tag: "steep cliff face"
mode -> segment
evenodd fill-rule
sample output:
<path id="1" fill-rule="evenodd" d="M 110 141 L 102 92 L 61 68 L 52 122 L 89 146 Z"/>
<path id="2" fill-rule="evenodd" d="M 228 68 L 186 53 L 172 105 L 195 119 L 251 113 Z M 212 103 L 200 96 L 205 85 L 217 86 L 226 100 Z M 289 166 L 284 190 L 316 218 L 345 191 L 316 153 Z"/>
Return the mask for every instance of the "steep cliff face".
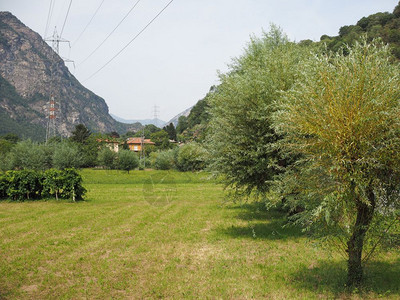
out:
<path id="1" fill-rule="evenodd" d="M 49 100 L 52 94 L 56 102 L 56 123 L 59 134 L 67 137 L 78 123 L 84 123 L 90 130 L 104 132 L 134 130 L 139 128 L 140 124 L 127 125 L 116 121 L 108 114 L 108 107 L 104 100 L 84 87 L 78 81 L 68 70 L 63 61 L 41 37 L 41 36 L 27 27 L 9 12 L 0 12 L 0 134 L 12 131 L 13 126 L 19 126 L 18 130 L 27 129 L 22 135 L 31 136 L 30 132 L 34 127 L 36 135 L 44 136 L 49 114 Z"/>

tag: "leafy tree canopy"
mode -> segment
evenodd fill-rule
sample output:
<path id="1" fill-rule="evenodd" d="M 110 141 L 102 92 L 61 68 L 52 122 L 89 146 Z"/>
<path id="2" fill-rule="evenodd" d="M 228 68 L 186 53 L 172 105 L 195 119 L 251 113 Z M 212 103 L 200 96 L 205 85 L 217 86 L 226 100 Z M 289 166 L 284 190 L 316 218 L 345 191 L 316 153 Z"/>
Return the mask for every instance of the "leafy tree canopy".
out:
<path id="1" fill-rule="evenodd" d="M 78 124 L 72 132 L 72 134 L 70 138 L 73 141 L 80 144 L 85 144 L 91 134 L 91 131 L 83 124 Z"/>
<path id="2" fill-rule="evenodd" d="M 327 45 L 328 49 L 336 52 L 341 50 L 346 44 L 353 45 L 356 41 L 360 41 L 365 33 L 366 33 L 370 41 L 375 38 L 381 38 L 384 43 L 389 43 L 391 51 L 399 60 L 400 58 L 400 4 L 398 4 L 392 13 L 386 12 L 381 12 L 370 15 L 370 16 L 361 18 L 355 25 L 344 26 L 340 28 L 338 36 L 332 37 L 325 35 L 321 36 L 320 40 Z"/>
<path id="3" fill-rule="evenodd" d="M 310 51 L 307 47 L 301 47 L 289 41 L 279 28 L 272 26 L 271 30 L 260 38 L 253 37 L 241 57 L 235 59 L 228 73 L 219 75 L 221 83 L 218 87 L 217 91 L 210 96 L 210 112 L 212 116 L 210 127 L 209 149 L 211 161 L 211 167 L 215 174 L 222 175 L 227 186 L 232 187 L 237 195 L 249 195 L 253 192 L 263 194 L 267 192 L 274 176 L 279 173 L 279 167 L 276 163 L 281 160 L 276 150 L 271 146 L 279 137 L 272 128 L 271 115 L 274 110 L 274 104 L 282 92 L 291 88 L 296 78 L 296 70 L 301 67 L 299 63 L 304 55 Z"/>
<path id="4" fill-rule="evenodd" d="M 279 110 L 274 116 L 274 127 L 284 138 L 278 142 L 279 147 L 289 156 L 302 157 L 282 175 L 282 179 L 277 184 L 293 207 L 300 204 L 305 208 L 304 212 L 296 215 L 297 221 L 324 235 L 323 228 L 329 228 L 326 234 L 337 237 L 337 242 L 346 241 L 341 247 L 348 258 L 348 285 L 360 284 L 363 276 L 362 259 L 368 259 L 376 246 L 370 246 L 367 253 L 363 253 L 365 240 L 381 241 L 382 232 L 374 236 L 380 223 L 391 219 L 395 221 L 400 207 L 399 195 L 400 181 L 400 109 L 399 100 L 400 70 L 398 65 L 390 62 L 391 55 L 389 48 L 381 44 L 368 44 L 366 40 L 343 52 L 332 55 L 324 55 L 314 56 L 304 61 L 296 83 L 291 90 L 287 91 L 279 103 Z"/>

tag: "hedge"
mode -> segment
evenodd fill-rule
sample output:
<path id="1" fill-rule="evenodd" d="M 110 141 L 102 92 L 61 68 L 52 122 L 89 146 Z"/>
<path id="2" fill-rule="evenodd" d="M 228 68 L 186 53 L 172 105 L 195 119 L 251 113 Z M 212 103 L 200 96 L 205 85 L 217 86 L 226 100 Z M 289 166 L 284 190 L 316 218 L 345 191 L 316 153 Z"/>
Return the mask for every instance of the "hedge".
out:
<path id="1" fill-rule="evenodd" d="M 16 201 L 31 200 L 54 197 L 58 200 L 60 198 L 66 199 L 81 200 L 86 192 L 86 190 L 82 185 L 82 178 L 75 169 L 66 169 L 62 170 L 50 169 L 44 172 L 31 170 L 24 170 L 8 171 L 4 174 L 0 176 L 0 198 Z"/>

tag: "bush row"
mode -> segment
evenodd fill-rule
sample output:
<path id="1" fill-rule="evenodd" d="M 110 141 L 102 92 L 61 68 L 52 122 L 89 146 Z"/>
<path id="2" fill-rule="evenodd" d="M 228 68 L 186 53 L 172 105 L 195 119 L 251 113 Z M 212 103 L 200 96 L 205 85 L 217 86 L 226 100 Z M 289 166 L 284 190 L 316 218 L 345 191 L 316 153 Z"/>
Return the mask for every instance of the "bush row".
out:
<path id="1" fill-rule="evenodd" d="M 153 168 L 161 170 L 176 169 L 180 171 L 197 171 L 201 170 L 205 168 L 207 163 L 207 152 L 205 148 L 200 144 L 193 142 L 194 143 L 189 143 L 177 148 L 161 152 L 151 152 L 149 162 Z M 146 165 L 148 163 L 146 160 Z"/>
<path id="2" fill-rule="evenodd" d="M 98 161 L 98 165 L 110 169 L 130 170 L 139 167 L 139 169 L 152 168 L 162 170 L 176 169 L 180 171 L 198 171 L 203 169 L 206 167 L 207 157 L 207 150 L 200 144 L 193 142 L 179 147 L 167 150 L 155 152 L 151 152 L 145 159 L 140 161 L 136 153 L 128 150 L 121 150 L 117 153 L 116 153 L 108 148 L 104 148 L 99 152 Z"/>
<path id="3" fill-rule="evenodd" d="M 67 141 L 57 143 L 41 144 L 33 142 L 29 140 L 25 140 L 15 144 L 9 152 L 5 153 L 1 153 L 0 160 L 0 170 L 15 170 L 22 169 L 39 170 L 43 171 L 52 168 L 62 169 L 69 168 L 79 168 L 85 165 L 82 153 L 77 144 Z"/>
<path id="4" fill-rule="evenodd" d="M 87 190 L 82 185 L 82 178 L 75 169 L 65 169 L 63 170 L 49 169 L 45 171 L 26 170 L 8 171 L 1 175 L 0 176 L 0 198 L 4 199 L 8 198 L 15 201 L 26 200 L 32 200 L 44 198 L 68 199 L 81 200 Z"/>

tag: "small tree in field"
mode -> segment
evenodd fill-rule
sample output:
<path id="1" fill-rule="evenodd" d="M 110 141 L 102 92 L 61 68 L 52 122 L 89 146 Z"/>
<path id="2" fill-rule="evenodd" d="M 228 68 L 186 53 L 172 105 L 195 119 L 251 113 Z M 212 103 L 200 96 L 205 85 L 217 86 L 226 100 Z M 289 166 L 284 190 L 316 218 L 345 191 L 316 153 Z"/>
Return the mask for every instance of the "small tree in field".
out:
<path id="1" fill-rule="evenodd" d="M 78 124 L 72 132 L 72 134 L 70 138 L 73 141 L 80 144 L 85 144 L 90 136 L 91 135 L 91 131 L 84 125 L 82 124 Z"/>
<path id="2" fill-rule="evenodd" d="M 113 169 L 115 166 L 115 164 L 117 156 L 116 152 L 113 151 L 107 147 L 105 147 L 99 152 L 98 157 L 98 162 L 100 165 L 105 167 L 109 169 Z"/>
<path id="3" fill-rule="evenodd" d="M 301 158 L 283 177 L 281 182 L 286 190 L 285 197 L 295 205 L 301 202 L 306 210 L 297 216 L 299 222 L 329 228 L 328 234 L 337 236 L 339 240 L 345 240 L 343 249 L 348 258 L 348 285 L 357 285 L 363 280 L 363 252 L 366 240 L 380 219 L 395 219 L 399 204 L 400 168 L 400 107 L 399 102 L 400 70 L 398 64 L 393 64 L 388 48 L 380 44 L 368 44 L 364 42 L 346 50 L 348 55 L 341 54 L 316 56 L 304 62 L 299 79 L 294 88 L 285 94 L 275 117 L 275 129 L 285 137 L 278 145 L 287 153 Z M 364 258 L 371 256 L 366 254 Z"/>
<path id="4" fill-rule="evenodd" d="M 53 156 L 53 164 L 55 168 L 62 170 L 68 168 L 80 168 L 82 165 L 82 156 L 79 150 L 78 146 L 73 143 L 66 141 L 56 145 Z"/>
<path id="5" fill-rule="evenodd" d="M 118 165 L 119 169 L 128 171 L 128 175 L 130 170 L 137 168 L 139 165 L 139 159 L 137 155 L 133 151 L 127 150 L 122 150 L 118 152 Z"/>

